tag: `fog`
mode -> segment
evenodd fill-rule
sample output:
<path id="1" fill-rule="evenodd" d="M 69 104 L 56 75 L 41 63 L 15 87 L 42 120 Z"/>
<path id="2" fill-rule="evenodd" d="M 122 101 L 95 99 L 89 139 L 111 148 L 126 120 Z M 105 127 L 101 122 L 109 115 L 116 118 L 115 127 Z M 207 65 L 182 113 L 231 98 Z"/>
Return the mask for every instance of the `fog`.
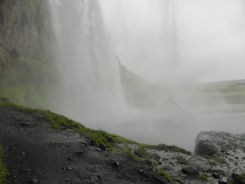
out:
<path id="1" fill-rule="evenodd" d="M 239 79 L 245 77 L 244 69 L 245 30 L 244 11 L 245 5 L 243 0 L 116 0 L 99 0 L 101 1 L 104 18 L 112 40 L 115 45 L 116 51 L 122 59 L 122 61 L 128 68 L 151 81 L 161 84 L 165 83 L 169 75 L 172 78 L 179 77 L 186 80 L 193 80 L 189 82 L 213 81 Z M 176 54 L 175 58 L 171 54 Z"/>
<path id="2" fill-rule="evenodd" d="M 90 128 L 101 129 L 138 141 L 151 144 L 158 144 L 163 143 L 176 145 L 193 150 L 196 135 L 203 130 L 212 130 L 234 132 L 245 132 L 243 121 L 245 113 L 239 111 L 244 108 L 244 103 L 228 103 L 227 99 L 220 97 L 219 91 L 211 91 L 213 95 L 210 99 L 209 92 L 203 94 L 196 85 L 201 82 L 240 79 L 245 78 L 243 70 L 245 54 L 245 23 L 244 19 L 245 5 L 243 0 L 82 0 L 75 0 L 71 1 L 63 0 L 49 0 L 54 32 L 56 36 L 56 45 L 54 52 L 57 61 L 58 79 L 57 90 L 55 96 L 56 101 L 51 101 L 51 110 L 68 116 L 73 119 L 78 121 Z M 122 64 L 138 77 L 126 76 L 126 83 L 121 73 Z M 237 113 L 234 109 L 238 109 Z"/>

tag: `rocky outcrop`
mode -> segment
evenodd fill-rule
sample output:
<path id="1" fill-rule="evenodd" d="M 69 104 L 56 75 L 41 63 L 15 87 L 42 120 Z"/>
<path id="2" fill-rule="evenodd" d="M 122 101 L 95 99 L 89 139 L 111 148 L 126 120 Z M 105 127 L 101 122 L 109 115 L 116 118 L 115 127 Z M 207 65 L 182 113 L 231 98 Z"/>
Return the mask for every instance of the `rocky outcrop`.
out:
<path id="1" fill-rule="evenodd" d="M 152 160 L 157 167 L 157 168 L 162 169 L 175 181 L 179 183 L 188 184 L 208 183 L 215 184 L 232 184 L 241 184 L 245 182 L 245 169 L 244 134 L 232 134 L 221 132 L 201 132 L 196 139 L 196 143 L 195 154 L 189 152 L 174 146 L 159 145 L 157 146 L 146 146 L 145 151 Z M 133 150 L 137 151 L 139 148 L 132 147 Z"/>
<path id="2" fill-rule="evenodd" d="M 201 132 L 198 136 L 196 140 L 196 144 L 195 151 L 196 154 L 205 156 L 210 157 L 218 158 L 222 164 L 222 167 L 225 168 L 227 175 L 233 173 L 241 174 L 245 169 L 245 134 L 233 134 L 222 132 Z"/>

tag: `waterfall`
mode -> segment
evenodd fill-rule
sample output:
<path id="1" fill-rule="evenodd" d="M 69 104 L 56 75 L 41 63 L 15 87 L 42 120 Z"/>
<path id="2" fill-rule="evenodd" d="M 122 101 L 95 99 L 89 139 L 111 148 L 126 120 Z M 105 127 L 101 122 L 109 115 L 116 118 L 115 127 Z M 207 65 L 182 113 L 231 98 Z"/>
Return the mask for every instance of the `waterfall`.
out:
<path id="1" fill-rule="evenodd" d="M 66 0 L 49 0 L 51 13 L 51 17 L 56 38 L 56 47 L 54 50 L 56 56 L 58 72 L 58 77 L 57 96 L 59 96 L 59 102 L 54 106 L 57 112 L 68 115 L 72 118 L 84 121 L 92 121 L 99 118 L 109 112 L 117 111 L 123 103 L 121 95 L 120 75 L 119 68 L 115 55 L 111 47 L 106 34 L 103 22 L 99 1 L 97 0 L 74 0 L 70 1 Z"/>

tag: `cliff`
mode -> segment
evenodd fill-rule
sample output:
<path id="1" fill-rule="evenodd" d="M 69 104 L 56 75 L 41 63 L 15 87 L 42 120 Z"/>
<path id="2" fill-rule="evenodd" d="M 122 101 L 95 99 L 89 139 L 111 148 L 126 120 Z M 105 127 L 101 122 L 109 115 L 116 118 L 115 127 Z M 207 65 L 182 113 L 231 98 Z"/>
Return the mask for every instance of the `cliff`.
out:
<path id="1" fill-rule="evenodd" d="M 170 92 L 167 88 L 160 86 L 158 86 L 148 81 L 136 74 L 129 70 L 124 66 L 120 64 L 118 65 L 120 66 L 121 80 L 122 90 L 125 97 L 129 105 L 138 108 L 148 110 L 155 110 L 160 108 L 164 108 L 164 105 L 168 105 L 172 102 L 172 98 L 171 97 Z"/>
<path id="2" fill-rule="evenodd" d="M 55 72 L 52 66 L 52 55 L 50 51 L 52 46 L 50 41 L 52 37 L 52 34 L 50 29 L 49 14 L 48 6 L 46 5 L 46 1 L 32 0 L 1 0 L 0 3 L 0 96 L 8 97 L 9 98 L 17 103 L 30 106 L 43 105 L 44 93 L 45 85 L 53 79 L 53 74 Z"/>

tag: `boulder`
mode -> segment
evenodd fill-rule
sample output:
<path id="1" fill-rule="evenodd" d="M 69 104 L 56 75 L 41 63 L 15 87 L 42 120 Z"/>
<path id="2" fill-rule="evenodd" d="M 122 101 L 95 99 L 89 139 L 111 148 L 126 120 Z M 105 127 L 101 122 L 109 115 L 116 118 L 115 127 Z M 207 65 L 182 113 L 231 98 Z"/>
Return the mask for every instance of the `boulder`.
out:
<path id="1" fill-rule="evenodd" d="M 218 160 L 228 167 L 232 172 L 236 173 L 240 173 L 242 171 L 240 170 L 245 170 L 245 150 L 244 152 L 245 144 L 245 134 L 233 134 L 222 132 L 200 132 L 196 139 L 195 152 L 195 154 L 204 156 Z"/>

